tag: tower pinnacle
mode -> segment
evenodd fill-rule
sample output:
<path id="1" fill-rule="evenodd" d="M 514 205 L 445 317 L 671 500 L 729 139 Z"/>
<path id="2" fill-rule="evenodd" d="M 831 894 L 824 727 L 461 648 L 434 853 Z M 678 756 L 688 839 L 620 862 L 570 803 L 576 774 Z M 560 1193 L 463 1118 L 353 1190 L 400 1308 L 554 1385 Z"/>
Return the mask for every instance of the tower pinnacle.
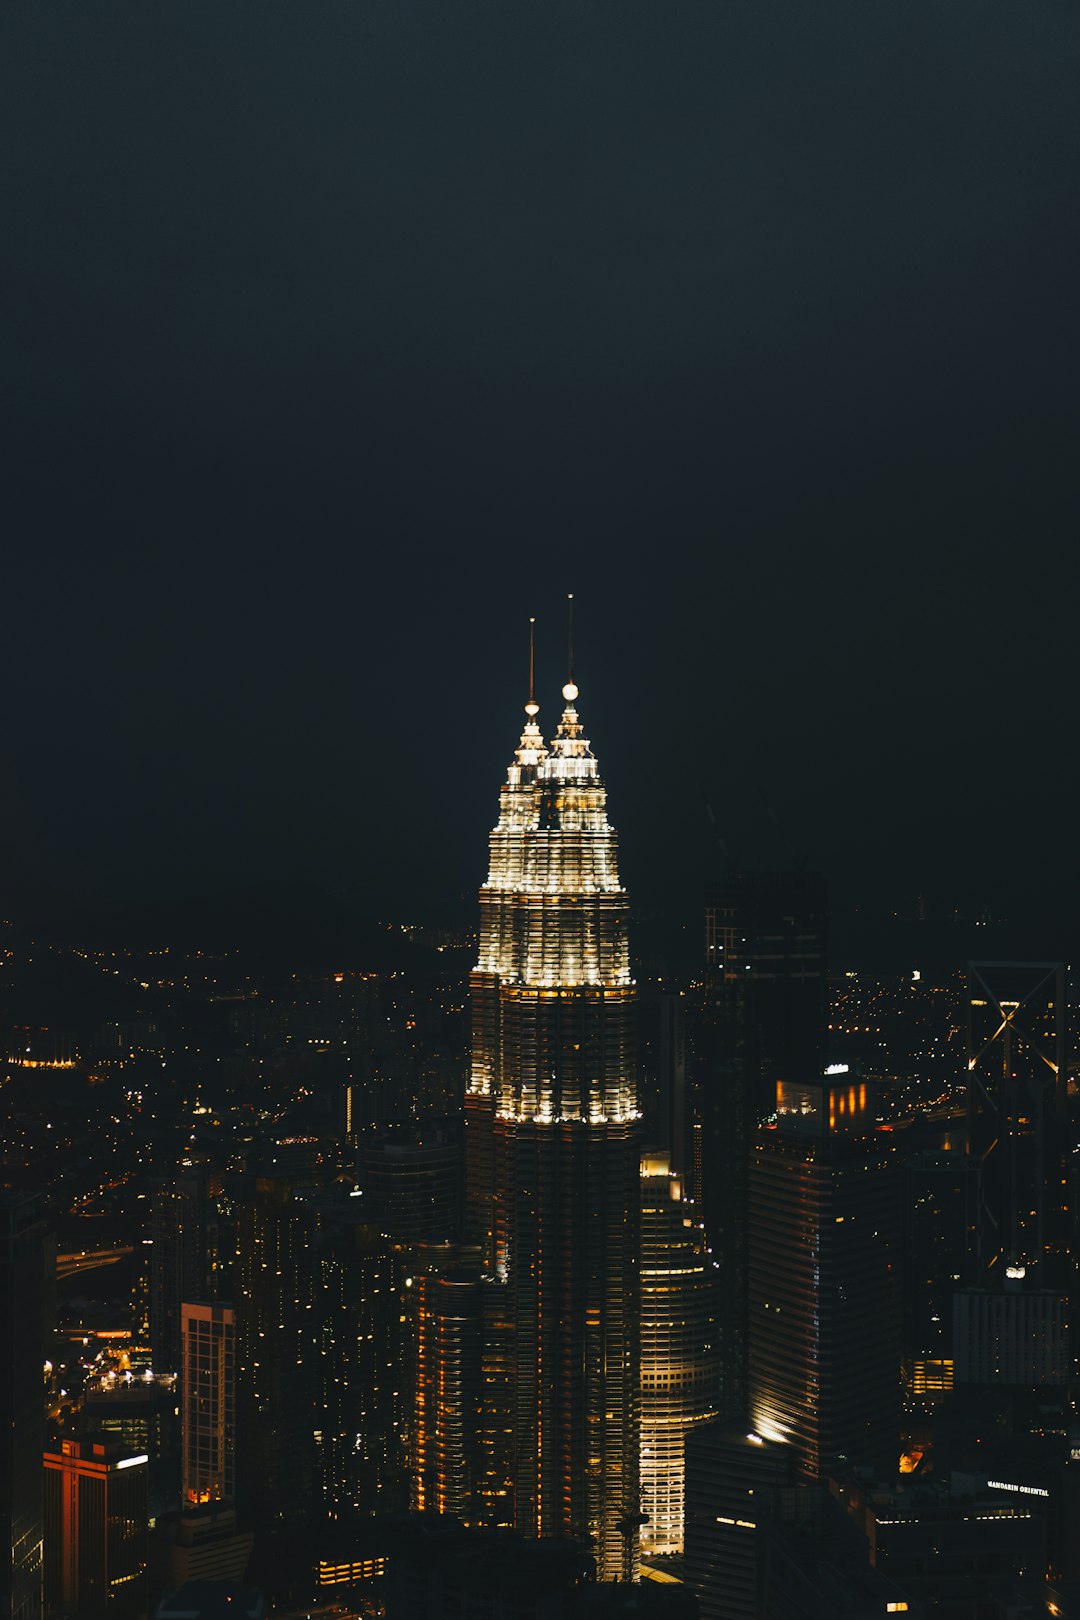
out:
<path id="1" fill-rule="evenodd" d="M 534 666 L 535 662 L 535 617 L 530 617 L 529 648 L 529 698 L 524 710 L 531 720 L 539 713 L 539 705 L 535 700 Z"/>
<path id="2" fill-rule="evenodd" d="M 568 593 L 568 679 L 562 690 L 562 694 L 567 703 L 573 703 L 579 695 L 579 689 L 574 681 L 573 656 L 573 593 Z"/>

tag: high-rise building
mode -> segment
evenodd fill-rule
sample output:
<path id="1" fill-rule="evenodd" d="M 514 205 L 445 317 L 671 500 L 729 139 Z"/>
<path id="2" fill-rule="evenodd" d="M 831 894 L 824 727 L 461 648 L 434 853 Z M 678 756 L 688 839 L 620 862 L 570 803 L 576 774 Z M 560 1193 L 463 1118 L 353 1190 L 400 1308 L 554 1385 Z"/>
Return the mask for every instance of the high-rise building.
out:
<path id="1" fill-rule="evenodd" d="M 1062 1385 L 1073 1375 L 1076 1340 L 1070 1324 L 1078 1294 L 1076 1220 L 1071 1180 L 1075 1175 L 1067 1112 L 1065 967 L 1061 962 L 969 962 L 968 1033 L 968 1160 L 977 1188 L 977 1209 L 969 1261 L 953 1302 L 956 1381 L 1036 1386 Z"/>
<path id="2" fill-rule="evenodd" d="M 716 1418 L 720 1391 L 717 1270 L 706 1246 L 695 1206 L 683 1197 L 683 1181 L 671 1171 L 667 1155 L 644 1155 L 641 1164 L 642 1223 L 641 1238 L 641 1506 L 647 1519 L 642 1528 L 642 1551 L 650 1555 L 682 1552 L 684 1519 L 685 1440 L 691 1427 Z"/>
<path id="3" fill-rule="evenodd" d="M 387 1127 L 363 1136 L 360 1145 L 360 1182 L 365 1219 L 400 1244 L 453 1241 L 461 1236 L 461 1142 L 444 1123 L 420 1132 L 414 1127 Z"/>
<path id="4" fill-rule="evenodd" d="M 42 1505 L 41 1452 L 43 1433 L 43 1366 L 45 1358 L 46 1242 L 45 1200 L 42 1195 L 0 1188 L 0 1613 L 8 1620 L 40 1620 L 42 1596 Z"/>
<path id="5" fill-rule="evenodd" d="M 181 1404 L 181 1500 L 185 1507 L 234 1501 L 236 1492 L 236 1312 L 230 1305 L 182 1303 Z"/>
<path id="6" fill-rule="evenodd" d="M 250 1178 L 238 1191 L 236 1203 L 237 1257 L 237 1501 L 242 1520 L 286 1555 L 295 1550 L 293 1540 L 278 1534 L 286 1525 L 302 1522 L 310 1512 L 314 1494 L 315 1362 L 319 1350 L 315 1313 L 318 1279 L 313 1213 L 287 1176 Z"/>
<path id="7" fill-rule="evenodd" d="M 692 1190 L 699 1201 L 708 1238 L 721 1269 L 721 1337 L 724 1369 L 723 1414 L 735 1423 L 745 1421 L 747 1394 L 748 1223 L 749 1163 L 757 1127 L 774 1109 L 777 1082 L 821 1072 L 825 1064 L 827 1029 L 827 901 L 822 875 L 804 871 L 733 872 L 707 895 L 705 913 L 705 995 L 696 1036 L 694 1113 L 700 1136 L 700 1163 Z"/>
<path id="8" fill-rule="evenodd" d="M 1054 1264 L 1069 1246 L 1064 1163 L 1066 1159 L 1065 968 L 1060 962 L 973 962 L 969 966 L 968 1089 L 968 1155 L 979 1168 L 980 1191 L 974 1284 L 1002 1278 L 1009 1269 L 1029 1276 L 1039 1267 L 1041 1287 L 1056 1281 L 1061 1269 Z"/>
<path id="9" fill-rule="evenodd" d="M 759 1130 L 751 1166 L 749 1240 L 749 1370 L 751 1427 L 766 1439 L 791 1444 L 803 1477 L 818 1478 L 839 1462 L 895 1468 L 899 1450 L 900 1323 L 899 1319 L 900 1177 L 890 1132 L 877 1130 L 868 1085 L 841 1071 L 804 1084 L 782 1083 L 777 1088 L 777 1123 Z"/>
<path id="10" fill-rule="evenodd" d="M 78 1615 L 79 1620 L 140 1620 L 147 1612 L 148 1523 L 147 1455 L 133 1454 L 104 1436 L 62 1440 L 60 1450 L 45 1452 L 45 1532 L 44 1587 L 46 1620 Z"/>
<path id="11" fill-rule="evenodd" d="M 411 1394 L 406 1417 L 411 1506 L 418 1511 L 452 1514 L 470 1527 L 510 1528 L 513 1516 L 511 1493 L 513 1341 L 506 1287 L 482 1272 L 478 1247 L 458 1244 L 420 1245 L 409 1251 L 404 1310 L 406 1375 Z"/>
<path id="12" fill-rule="evenodd" d="M 953 1326 L 953 1297 L 965 1274 L 976 1205 L 977 1172 L 963 1151 L 928 1149 L 908 1155 L 904 1171 L 903 1340 L 903 1383 L 907 1399 L 919 1403 L 936 1403 L 954 1386 Z"/>
<path id="13" fill-rule="evenodd" d="M 151 1241 L 149 1323 L 153 1368 L 159 1373 L 178 1373 L 182 1346 L 182 1306 L 185 1301 L 217 1298 L 226 1282 L 217 1263 L 219 1242 L 216 1177 L 206 1166 L 188 1164 L 174 1178 L 161 1182 L 154 1190 L 151 1207 Z"/>
<path id="14" fill-rule="evenodd" d="M 716 1422 L 695 1429 L 686 1440 L 685 1576 L 698 1598 L 702 1620 L 756 1620 L 760 1612 L 758 1571 L 762 1535 L 771 1516 L 774 1494 L 792 1482 L 794 1457 L 791 1448 Z"/>
<path id="15" fill-rule="evenodd" d="M 179 1382 L 172 1374 L 134 1377 L 130 1373 L 119 1377 L 115 1375 L 84 1391 L 81 1432 L 105 1436 L 123 1445 L 130 1454 L 147 1453 L 149 1510 L 152 1519 L 176 1509 L 180 1480 Z"/>
<path id="16" fill-rule="evenodd" d="M 592 1536 L 601 1577 L 615 1580 L 634 1567 L 639 1509 L 639 1165 L 635 998 L 627 945 L 627 897 L 618 874 L 615 833 L 606 816 L 605 792 L 576 707 L 578 690 L 571 680 L 564 688 L 565 707 L 549 751 L 529 700 L 526 725 L 501 794 L 499 820 L 491 835 L 489 876 L 482 889 L 480 956 L 472 976 L 473 1048 L 466 1112 L 470 1233 L 507 1291 L 507 1324 L 512 1357 L 512 1487 L 515 1527 L 529 1536 Z"/>
<path id="17" fill-rule="evenodd" d="M 644 1139 L 648 1148 L 667 1155 L 672 1173 L 682 1178 L 686 1196 L 697 1196 L 693 1175 L 691 1143 L 691 1122 L 688 1110 L 686 997 L 682 994 L 657 988 L 641 998 L 642 1056 L 640 1079 Z"/>
<path id="18" fill-rule="evenodd" d="M 316 1492 L 326 1518 L 334 1521 L 359 1513 L 385 1512 L 404 1507 L 403 1404 L 402 1260 L 378 1228 L 367 1223 L 363 1200 L 346 1195 L 320 1200 L 317 1243 L 319 1286 L 317 1308 L 319 1343 L 315 1397 Z"/>
<path id="19" fill-rule="evenodd" d="M 477 1268 L 442 1268 L 432 1266 L 419 1269 L 411 1281 L 415 1319 L 415 1395 L 411 1418 L 412 1506 L 417 1511 L 450 1515 L 472 1525 L 482 1522 L 481 1487 L 482 1467 L 480 1409 L 483 1388 L 484 1284 Z"/>
<path id="20" fill-rule="evenodd" d="M 168 1514 L 157 1520 L 154 1533 L 158 1588 L 171 1593 L 189 1581 L 200 1580 L 221 1582 L 242 1580 L 251 1556 L 253 1533 L 238 1531 L 236 1509 L 226 1504 L 213 1503 Z"/>

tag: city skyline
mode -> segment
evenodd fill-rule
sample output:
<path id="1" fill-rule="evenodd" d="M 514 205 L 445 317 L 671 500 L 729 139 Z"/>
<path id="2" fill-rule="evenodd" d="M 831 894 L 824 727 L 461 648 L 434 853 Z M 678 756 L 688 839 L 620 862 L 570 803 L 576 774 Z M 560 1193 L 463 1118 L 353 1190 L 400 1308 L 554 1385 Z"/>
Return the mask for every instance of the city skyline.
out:
<path id="1" fill-rule="evenodd" d="M 870 1620 L 1080 1620 L 1080 850 L 1073 829 L 1080 765 L 1071 734 L 1080 503 L 1078 8 L 1063 1 L 503 0 L 497 5 L 9 0 L 0 10 L 3 260 L 0 858 L 0 1620 Z"/>

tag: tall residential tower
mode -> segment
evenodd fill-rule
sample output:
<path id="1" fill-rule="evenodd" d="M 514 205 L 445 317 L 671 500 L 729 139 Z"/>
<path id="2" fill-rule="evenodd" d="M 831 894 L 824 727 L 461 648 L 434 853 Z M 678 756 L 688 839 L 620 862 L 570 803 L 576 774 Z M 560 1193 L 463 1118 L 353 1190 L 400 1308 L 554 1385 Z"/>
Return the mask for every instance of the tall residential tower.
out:
<path id="1" fill-rule="evenodd" d="M 473 1043 L 467 1110 L 469 1222 L 489 1272 L 505 1288 L 506 1339 L 511 1345 L 511 1488 L 516 1528 L 528 1535 L 594 1537 L 599 1577 L 616 1580 L 634 1568 L 638 1516 L 639 1116 L 635 1069 L 635 997 L 627 946 L 627 897 L 617 869 L 616 836 L 606 816 L 605 791 L 575 705 L 579 693 L 571 678 L 562 691 L 566 706 L 549 750 L 536 723 L 538 707 L 530 697 L 525 728 L 501 791 L 499 821 L 491 834 L 489 876 L 481 891 L 481 953 L 472 977 Z"/>

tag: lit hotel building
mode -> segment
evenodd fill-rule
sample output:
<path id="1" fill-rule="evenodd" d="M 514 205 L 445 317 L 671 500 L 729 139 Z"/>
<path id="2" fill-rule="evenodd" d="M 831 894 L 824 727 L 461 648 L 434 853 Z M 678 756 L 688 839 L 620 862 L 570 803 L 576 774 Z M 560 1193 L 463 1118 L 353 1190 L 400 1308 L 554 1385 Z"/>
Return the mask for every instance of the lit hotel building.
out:
<path id="1" fill-rule="evenodd" d="M 681 1553 L 683 1549 L 685 1461 L 685 1441 L 690 1428 L 717 1417 L 720 1392 L 717 1273 L 693 1204 L 684 1199 L 681 1179 L 671 1173 L 667 1155 L 645 1155 L 641 1162 L 642 1227 L 641 1234 L 641 1504 L 648 1521 L 642 1527 L 642 1551 L 653 1554 Z"/>
<path id="2" fill-rule="evenodd" d="M 619 1579 L 635 1568 L 639 1499 L 639 1118 L 635 1068 L 635 997 L 627 946 L 627 896 L 619 881 L 615 833 L 607 819 L 603 785 L 575 705 L 579 691 L 571 680 L 564 688 L 565 709 L 549 749 L 540 733 L 534 701 L 501 794 L 499 820 L 491 835 L 489 876 L 481 891 L 481 952 L 471 982 L 473 1025 L 472 1067 L 466 1102 L 470 1236 L 480 1243 L 487 1270 L 506 1287 L 506 1337 L 511 1346 L 511 1486 L 515 1528 L 529 1536 L 592 1536 L 601 1580 Z"/>

